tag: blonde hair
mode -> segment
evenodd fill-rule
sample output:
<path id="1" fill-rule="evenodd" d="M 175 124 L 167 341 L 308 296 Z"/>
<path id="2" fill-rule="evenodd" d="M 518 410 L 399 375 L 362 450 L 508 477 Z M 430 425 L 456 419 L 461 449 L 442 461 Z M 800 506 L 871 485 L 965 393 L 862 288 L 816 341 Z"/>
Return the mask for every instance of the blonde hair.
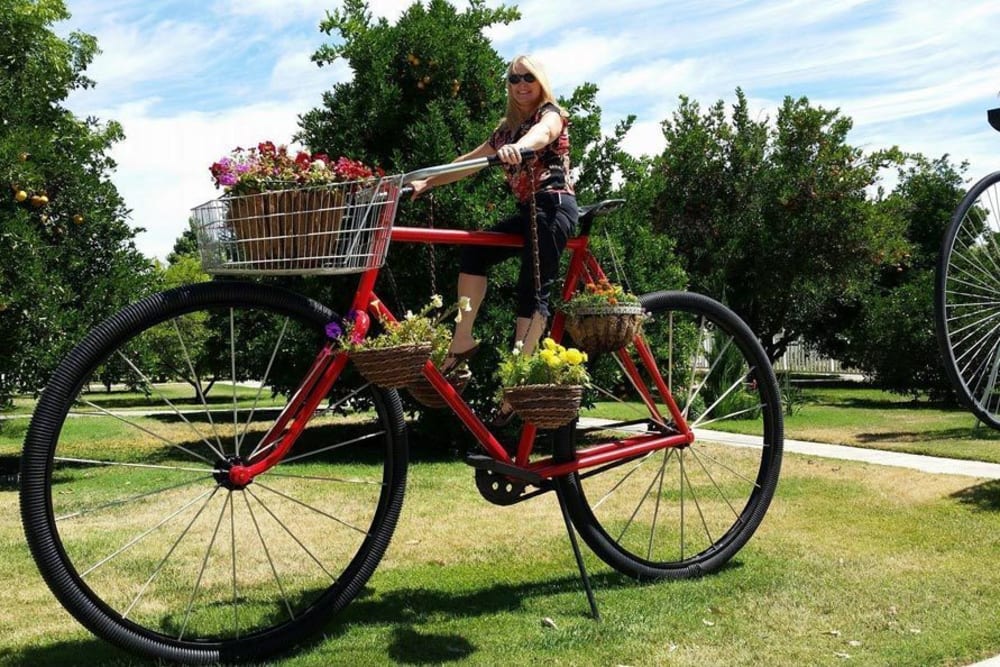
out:
<path id="1" fill-rule="evenodd" d="M 516 65 L 520 64 L 524 70 L 534 75 L 541 88 L 541 96 L 539 108 L 547 103 L 553 103 L 563 117 L 568 117 L 567 113 L 557 102 L 547 75 L 543 66 L 527 55 L 518 55 L 510 62 L 505 75 L 505 80 L 507 87 L 507 103 L 505 116 L 498 126 L 503 129 L 514 130 L 535 112 L 535 109 L 526 113 L 517 106 L 511 94 L 512 85 L 506 81 L 506 76 L 512 74 Z"/>

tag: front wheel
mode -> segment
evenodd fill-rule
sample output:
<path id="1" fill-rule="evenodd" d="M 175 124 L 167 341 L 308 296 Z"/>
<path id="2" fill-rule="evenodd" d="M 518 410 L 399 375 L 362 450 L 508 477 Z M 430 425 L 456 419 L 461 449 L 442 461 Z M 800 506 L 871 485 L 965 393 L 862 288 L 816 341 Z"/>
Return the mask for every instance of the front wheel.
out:
<path id="1" fill-rule="evenodd" d="M 285 290 L 250 283 L 209 282 L 157 294 L 130 306 L 100 325 L 59 366 L 41 398 L 27 434 L 22 465 L 22 519 L 31 551 L 48 585 L 62 603 L 90 631 L 132 652 L 171 662 L 212 663 L 254 660 L 295 646 L 359 593 L 386 549 L 401 509 L 407 469 L 407 447 L 399 397 L 344 374 L 281 462 L 248 484 L 234 484 L 225 470 L 260 455 L 259 443 L 325 341 L 324 327 L 335 315 L 320 304 Z"/>
<path id="2" fill-rule="evenodd" d="M 956 210 L 945 234 L 938 262 L 935 289 L 935 319 L 937 335 L 946 373 L 959 396 L 977 417 L 994 428 L 1000 428 L 1000 305 L 1000 210 L 1000 172 L 995 172 L 982 179 L 969 191 Z"/>
<path id="3" fill-rule="evenodd" d="M 574 524 L 586 543 L 605 562 L 622 573 L 639 579 L 684 578 L 716 571 L 746 544 L 761 522 L 773 496 L 779 475 L 783 444 L 783 423 L 779 391 L 773 370 L 761 346 L 745 323 L 727 308 L 707 297 L 686 292 L 659 292 L 642 296 L 642 306 L 652 315 L 643 325 L 643 337 L 652 351 L 659 372 L 696 437 L 691 445 L 665 449 L 570 475 L 558 481 Z M 589 442 L 604 442 L 618 435 L 656 430 L 669 432 L 673 427 L 665 401 L 633 347 L 625 352 L 643 371 L 642 383 L 649 387 L 660 416 L 655 416 L 643 401 L 616 353 L 603 355 L 592 363 L 595 389 L 593 406 L 581 413 L 576 430 L 563 429 L 556 442 L 558 456 L 570 459 Z"/>

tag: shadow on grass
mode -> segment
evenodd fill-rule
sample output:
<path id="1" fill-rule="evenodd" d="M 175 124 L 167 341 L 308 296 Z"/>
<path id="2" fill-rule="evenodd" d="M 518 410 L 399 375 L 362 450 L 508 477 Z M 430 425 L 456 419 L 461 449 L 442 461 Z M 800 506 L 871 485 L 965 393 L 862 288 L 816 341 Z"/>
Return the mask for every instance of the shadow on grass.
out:
<path id="1" fill-rule="evenodd" d="M 1000 440 L 1000 432 L 985 428 L 980 429 L 966 428 L 952 428 L 946 429 L 911 431 L 897 431 L 874 433 L 858 433 L 855 437 L 860 441 L 866 443 L 889 442 L 923 442 L 957 440 L 966 441 L 970 439 L 983 440 Z"/>
<path id="2" fill-rule="evenodd" d="M 105 667 L 121 667 L 143 665 L 156 665 L 163 664 L 153 660 L 145 660 L 131 655 L 95 637 L 96 638 L 55 642 L 41 646 L 33 646 L 17 651 L 5 648 L 0 650 L 0 664 L 9 665 L 41 665 L 57 667 L 70 666 L 77 667 L 82 664 Z"/>
<path id="3" fill-rule="evenodd" d="M 957 499 L 960 503 L 970 505 L 979 510 L 984 511 L 996 512 L 1000 511 L 1000 480 L 992 480 L 985 483 L 963 489 L 951 495 L 951 497 Z"/>

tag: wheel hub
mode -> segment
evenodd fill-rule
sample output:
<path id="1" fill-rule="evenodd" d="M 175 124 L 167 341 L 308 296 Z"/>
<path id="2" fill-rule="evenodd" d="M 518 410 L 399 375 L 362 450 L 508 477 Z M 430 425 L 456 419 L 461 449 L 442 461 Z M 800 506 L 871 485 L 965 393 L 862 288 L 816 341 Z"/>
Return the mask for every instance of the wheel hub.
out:
<path id="1" fill-rule="evenodd" d="M 241 490 L 253 482 L 254 477 L 246 463 L 241 457 L 235 456 L 229 456 L 225 460 L 218 462 L 217 469 L 213 476 L 219 485 L 231 490 Z"/>

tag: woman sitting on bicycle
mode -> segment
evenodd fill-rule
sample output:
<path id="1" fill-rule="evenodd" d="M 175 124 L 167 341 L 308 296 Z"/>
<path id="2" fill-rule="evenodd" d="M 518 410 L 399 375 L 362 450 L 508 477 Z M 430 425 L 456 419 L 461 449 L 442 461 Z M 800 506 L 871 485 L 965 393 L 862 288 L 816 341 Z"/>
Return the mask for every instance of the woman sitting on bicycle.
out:
<path id="1" fill-rule="evenodd" d="M 530 353 L 544 331 L 548 316 L 550 290 L 558 272 L 560 256 L 577 223 L 578 209 L 570 179 L 568 121 L 566 112 L 558 106 L 544 69 L 527 55 L 521 55 L 513 59 L 507 71 L 507 113 L 487 141 L 455 161 L 462 161 L 496 155 L 504 164 L 508 182 L 518 202 L 518 212 L 491 227 L 490 231 L 519 234 L 527 240 L 521 249 L 480 246 L 463 246 L 457 292 L 470 298 L 471 309 L 457 325 L 442 372 L 448 373 L 477 352 L 478 344 L 472 334 L 473 325 L 487 288 L 487 272 L 490 267 L 520 252 L 521 260 L 517 291 L 515 340 L 524 342 L 524 353 Z M 413 181 L 414 198 L 433 187 L 460 180 L 478 169 Z M 531 198 L 535 203 L 538 238 L 539 291 L 535 287 L 535 258 L 530 234 Z M 536 152 L 523 168 L 521 152 L 525 148 Z M 509 411 L 503 410 L 500 415 L 505 419 Z"/>

